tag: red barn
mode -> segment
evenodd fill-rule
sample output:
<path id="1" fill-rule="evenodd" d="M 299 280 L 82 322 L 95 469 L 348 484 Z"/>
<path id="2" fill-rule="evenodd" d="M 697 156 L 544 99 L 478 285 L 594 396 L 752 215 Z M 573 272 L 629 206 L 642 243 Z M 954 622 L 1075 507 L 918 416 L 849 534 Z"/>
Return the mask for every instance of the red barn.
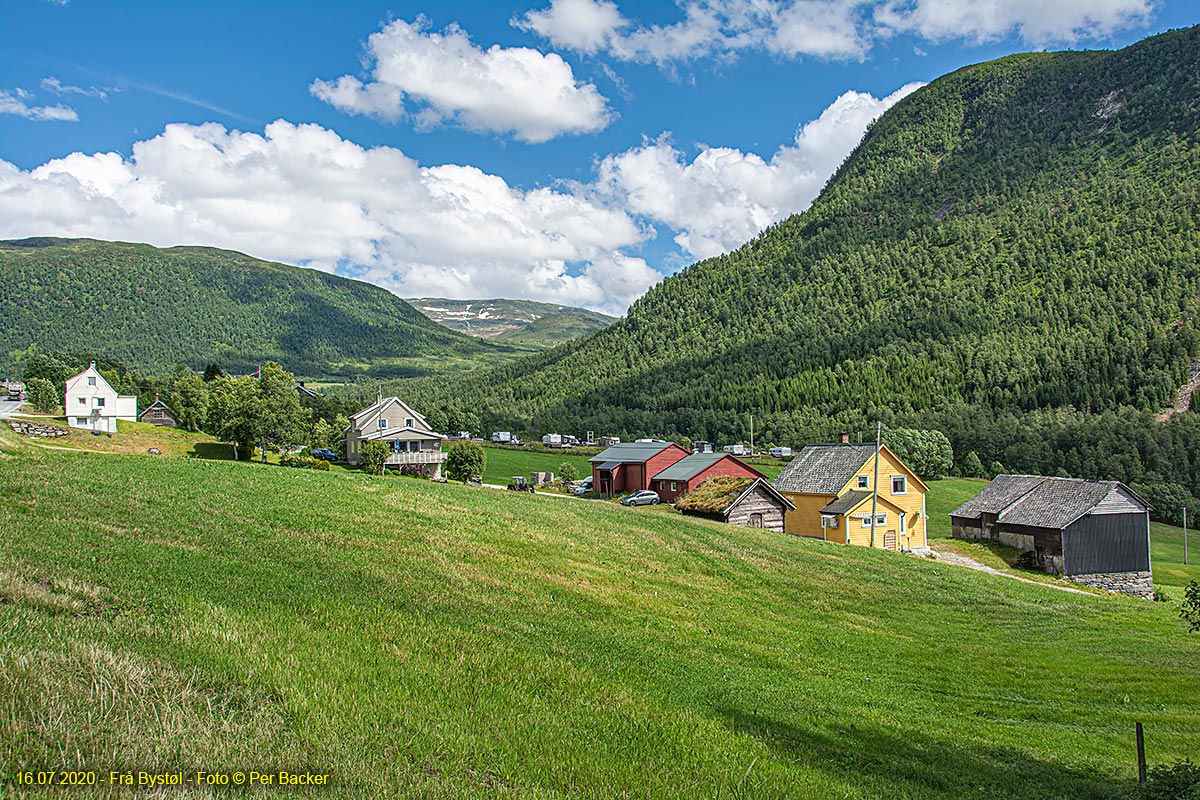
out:
<path id="1" fill-rule="evenodd" d="M 590 459 L 592 470 L 593 489 L 603 497 L 609 497 L 619 494 L 644 490 L 650 488 L 651 478 L 690 454 L 687 450 L 672 442 L 633 442 L 615 444 Z"/>
<path id="2" fill-rule="evenodd" d="M 663 502 L 673 502 L 678 498 L 688 493 L 710 478 L 718 476 L 753 479 L 762 478 L 768 480 L 767 476 L 728 453 L 694 453 L 676 462 L 664 470 L 653 475 L 650 488 L 656 491 Z"/>

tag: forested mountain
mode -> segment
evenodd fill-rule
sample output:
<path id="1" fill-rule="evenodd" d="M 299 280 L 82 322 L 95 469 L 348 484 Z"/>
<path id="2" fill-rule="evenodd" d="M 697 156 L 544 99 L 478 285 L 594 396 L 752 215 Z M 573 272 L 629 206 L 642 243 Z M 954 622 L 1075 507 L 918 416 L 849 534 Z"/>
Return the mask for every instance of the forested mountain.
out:
<path id="1" fill-rule="evenodd" d="M 204 247 L 155 248 L 146 244 L 41 238 L 0 242 L 0 303 L 4 323 L 0 328 L 0 373 L 8 372 L 34 348 L 44 353 L 58 350 L 98 352 L 147 372 L 166 371 L 179 362 L 198 369 L 210 361 L 237 372 L 251 371 L 267 360 L 276 360 L 298 375 L 347 376 L 367 371 L 375 375 L 408 376 L 425 374 L 446 366 L 498 361 L 519 352 L 513 347 L 485 343 L 438 327 L 398 297 L 381 288 L 317 271 L 259 260 L 240 253 Z"/>
<path id="2" fill-rule="evenodd" d="M 455 300 L 440 298 L 415 298 L 408 301 L 429 318 L 450 329 L 489 340 L 542 348 L 560 344 L 602 329 L 613 323 L 615 318 L 588 309 L 524 300 L 495 299 L 489 300 Z"/>
<path id="3" fill-rule="evenodd" d="M 1022 54 L 959 70 L 910 95 L 879 119 L 808 211 L 784 220 L 733 253 L 696 263 L 648 292 L 618 323 L 596 335 L 502 367 L 489 379 L 438 387 L 417 381 L 406 388 L 420 401 L 466 400 L 504 427 L 681 436 L 723 441 L 743 438 L 748 413 L 754 411 L 761 441 L 790 444 L 868 426 L 872 418 L 946 430 L 958 448 L 1018 470 L 1026 465 L 1081 473 L 1124 470 L 1135 479 L 1160 473 L 1200 480 L 1200 432 L 1193 412 L 1156 427 L 1151 413 L 1170 405 L 1200 347 L 1200 27 L 1157 36 L 1119 51 Z M 1118 468 L 1095 453 L 1124 453 Z"/>

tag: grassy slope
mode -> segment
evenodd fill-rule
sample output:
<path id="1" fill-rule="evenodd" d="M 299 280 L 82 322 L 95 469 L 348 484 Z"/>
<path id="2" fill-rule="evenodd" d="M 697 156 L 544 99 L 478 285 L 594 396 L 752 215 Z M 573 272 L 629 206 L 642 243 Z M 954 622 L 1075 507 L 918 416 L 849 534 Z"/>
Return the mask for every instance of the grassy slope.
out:
<path id="1" fill-rule="evenodd" d="M 1200 738 L 1200 637 L 1185 635 L 1171 607 L 1119 598 L 1072 595 L 918 560 L 606 506 L 351 474 L 323 474 L 191 459 L 84 455 L 36 449 L 0 432 L 0 770 L 71 765 L 103 769 L 309 767 L 333 773 L 336 786 L 321 796 L 734 797 L 1024 798 L 1121 796 L 1130 789 L 1133 722 L 1147 722 L 1153 762 L 1196 756 Z"/>

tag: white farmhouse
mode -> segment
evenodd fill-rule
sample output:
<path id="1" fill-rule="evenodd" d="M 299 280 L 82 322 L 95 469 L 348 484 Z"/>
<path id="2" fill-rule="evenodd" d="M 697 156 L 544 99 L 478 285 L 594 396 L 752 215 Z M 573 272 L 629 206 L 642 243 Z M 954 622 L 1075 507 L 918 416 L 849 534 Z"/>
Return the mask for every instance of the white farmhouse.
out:
<path id="1" fill-rule="evenodd" d="M 422 474 L 440 479 L 442 464 L 448 454 L 442 450 L 442 442 L 446 437 L 432 430 L 425 419 L 397 397 L 383 397 L 380 390 L 375 403 L 353 415 L 345 432 L 345 460 L 351 464 L 359 464 L 362 444 L 368 441 L 382 441 L 388 445 L 390 452 L 384 465 L 406 472 Z"/>
<path id="2" fill-rule="evenodd" d="M 65 382 L 64 407 L 68 426 L 106 433 L 117 433 L 117 420 L 137 421 L 137 396 L 120 396 L 100 374 L 93 361 L 87 369 Z"/>

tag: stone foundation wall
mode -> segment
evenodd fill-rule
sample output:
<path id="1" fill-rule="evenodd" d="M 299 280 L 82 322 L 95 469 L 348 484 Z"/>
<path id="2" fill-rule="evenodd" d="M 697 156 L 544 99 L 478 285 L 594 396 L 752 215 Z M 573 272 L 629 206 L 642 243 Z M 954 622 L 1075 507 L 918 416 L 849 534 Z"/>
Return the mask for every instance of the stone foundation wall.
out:
<path id="1" fill-rule="evenodd" d="M 1064 576 L 1066 580 L 1078 583 L 1082 585 L 1114 592 L 1123 593 L 1139 598 L 1150 599 L 1154 597 L 1152 578 L 1152 573 L 1147 570 L 1137 572 L 1130 572 L 1087 574 Z"/>

